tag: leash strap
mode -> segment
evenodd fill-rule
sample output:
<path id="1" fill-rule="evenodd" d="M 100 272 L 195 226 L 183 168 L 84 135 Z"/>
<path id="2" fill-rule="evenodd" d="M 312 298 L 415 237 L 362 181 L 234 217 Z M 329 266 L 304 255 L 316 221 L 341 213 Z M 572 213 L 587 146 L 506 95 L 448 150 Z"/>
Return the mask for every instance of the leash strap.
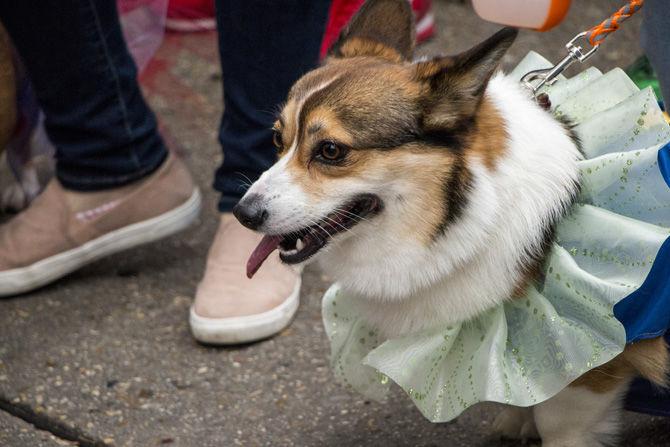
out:
<path id="1" fill-rule="evenodd" d="M 528 73 L 521 78 L 522 84 L 531 91 L 532 95 L 536 96 L 541 87 L 545 85 L 553 85 L 556 81 L 559 75 L 575 62 L 584 62 L 594 54 L 607 36 L 619 29 L 620 23 L 626 20 L 641 9 L 645 0 L 629 0 L 627 5 L 621 8 L 604 21 L 587 31 L 584 31 L 578 34 L 565 45 L 568 55 L 552 68 L 546 69 L 535 70 Z M 591 49 L 585 50 L 579 43 L 583 39 L 592 45 Z"/>
<path id="2" fill-rule="evenodd" d="M 626 20 L 641 9 L 644 3 L 644 0 L 630 0 L 629 3 L 621 8 L 611 16 L 598 25 L 588 30 L 586 36 L 589 42 L 593 46 L 597 46 L 601 44 L 607 36 L 619 29 L 620 23 Z"/>

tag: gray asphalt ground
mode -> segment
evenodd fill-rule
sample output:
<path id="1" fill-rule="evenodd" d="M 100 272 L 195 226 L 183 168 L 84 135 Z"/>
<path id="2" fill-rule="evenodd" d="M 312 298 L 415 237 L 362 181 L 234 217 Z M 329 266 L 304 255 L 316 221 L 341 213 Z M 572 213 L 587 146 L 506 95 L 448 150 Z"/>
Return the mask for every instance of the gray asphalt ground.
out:
<path id="1" fill-rule="evenodd" d="M 213 33 L 194 35 L 169 35 L 143 80 L 146 94 L 161 120 L 168 140 L 187 160 L 205 194 L 205 210 L 198 225 L 180 235 L 100 261 L 44 289 L 0 302 L 0 447 L 73 445 L 158 446 L 321 446 L 512 446 L 491 436 L 490 425 L 498 406 L 488 403 L 472 408 L 450 424 L 431 424 L 424 419 L 405 396 L 397 392 L 384 404 L 369 402 L 335 383 L 328 365 L 328 346 L 321 321 L 320 299 L 329 281 L 312 267 L 305 273 L 302 305 L 292 326 L 270 341 L 231 348 L 201 346 L 190 337 L 186 317 L 195 286 L 202 275 L 206 253 L 216 227 L 215 195 L 210 189 L 213 167 L 221 160 L 215 134 L 221 110 L 221 90 Z M 575 1 L 569 17 L 557 30 L 544 34 L 525 32 L 504 61 L 506 66 L 513 65 L 531 48 L 556 61 L 563 54 L 562 45 L 578 32 L 595 24 L 620 5 L 620 0 Z M 479 20 L 466 3 L 436 1 L 438 36 L 419 50 L 423 53 L 452 52 L 465 48 L 488 36 L 498 27 Z M 633 18 L 605 44 L 592 63 L 604 70 L 629 64 L 639 55 L 638 36 L 641 18 Z M 622 446 L 670 446 L 670 420 L 626 413 Z"/>

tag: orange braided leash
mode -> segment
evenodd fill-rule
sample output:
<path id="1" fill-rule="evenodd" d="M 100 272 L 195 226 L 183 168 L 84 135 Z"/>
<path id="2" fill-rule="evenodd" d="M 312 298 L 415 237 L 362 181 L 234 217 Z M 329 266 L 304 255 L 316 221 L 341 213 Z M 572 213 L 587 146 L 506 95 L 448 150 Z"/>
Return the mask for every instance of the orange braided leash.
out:
<path id="1" fill-rule="evenodd" d="M 624 21 L 640 10 L 644 3 L 644 0 L 630 0 L 627 5 L 624 6 L 603 22 L 589 30 L 586 35 L 591 45 L 596 46 L 600 45 L 608 35 L 619 29 L 620 23 Z"/>
<path id="2" fill-rule="evenodd" d="M 531 91 L 533 96 L 537 97 L 538 92 L 544 85 L 553 85 L 557 80 L 559 75 L 575 62 L 583 63 L 593 55 L 607 36 L 619 29 L 620 23 L 626 20 L 642 8 L 645 0 L 629 0 L 627 5 L 620 9 L 603 22 L 587 31 L 580 32 L 565 45 L 568 53 L 561 61 L 551 68 L 539 69 L 528 72 L 521 79 L 522 85 Z M 593 48 L 586 50 L 578 43 L 581 39 L 587 39 L 591 44 Z"/>

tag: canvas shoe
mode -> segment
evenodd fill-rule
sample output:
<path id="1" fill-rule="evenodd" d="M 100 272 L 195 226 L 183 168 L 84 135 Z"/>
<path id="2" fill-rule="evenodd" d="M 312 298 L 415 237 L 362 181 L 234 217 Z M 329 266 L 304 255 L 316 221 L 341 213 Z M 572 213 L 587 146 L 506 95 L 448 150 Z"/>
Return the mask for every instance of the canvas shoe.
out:
<path id="1" fill-rule="evenodd" d="M 102 257 L 168 236 L 186 227 L 198 217 L 200 206 L 200 194 L 184 164 L 173 156 L 169 156 L 160 168 L 148 177 L 123 187 L 95 192 L 80 192 L 65 189 L 55 178 L 26 210 L 0 227 L 0 296 L 8 296 L 30 291 L 54 281 Z"/>
<path id="2" fill-rule="evenodd" d="M 298 308 L 301 282 L 300 274 L 292 267 L 282 264 L 276 252 L 271 255 L 251 280 L 246 277 L 246 264 L 249 256 L 263 236 L 244 227 L 229 213 L 224 213 L 221 217 L 220 225 L 209 253 L 205 274 L 197 290 L 194 303 L 190 311 L 190 324 L 193 335 L 200 342 L 214 344 L 235 344 L 253 342 L 276 334 L 289 325 Z"/>

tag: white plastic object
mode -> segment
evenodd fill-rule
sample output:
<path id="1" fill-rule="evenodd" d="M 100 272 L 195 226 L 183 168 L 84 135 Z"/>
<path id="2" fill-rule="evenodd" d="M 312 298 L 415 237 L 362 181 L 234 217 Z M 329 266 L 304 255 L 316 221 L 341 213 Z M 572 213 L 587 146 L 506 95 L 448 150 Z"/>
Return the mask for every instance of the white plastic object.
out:
<path id="1" fill-rule="evenodd" d="M 567 13 L 572 0 L 473 0 L 473 6 L 478 15 L 485 20 L 492 22 L 515 27 L 534 29 L 540 31 L 545 31 L 552 28 L 561 22 Z"/>

